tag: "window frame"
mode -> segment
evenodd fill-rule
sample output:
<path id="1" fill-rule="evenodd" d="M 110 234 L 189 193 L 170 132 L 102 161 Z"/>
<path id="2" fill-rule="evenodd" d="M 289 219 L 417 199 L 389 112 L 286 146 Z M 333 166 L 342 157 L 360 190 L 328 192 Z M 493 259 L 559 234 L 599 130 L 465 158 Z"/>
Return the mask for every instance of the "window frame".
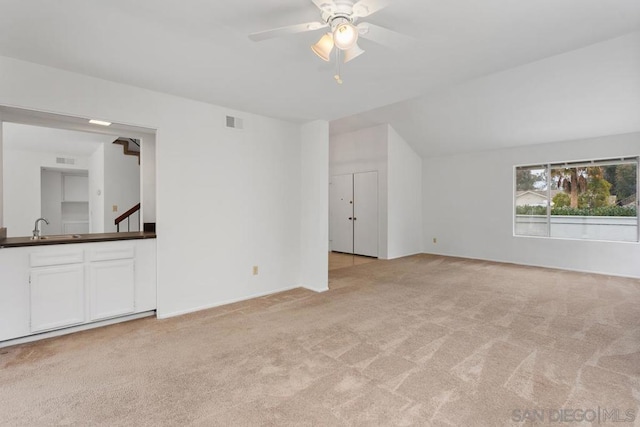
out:
<path id="1" fill-rule="evenodd" d="M 513 166 L 512 177 L 512 237 L 519 238 L 554 239 L 592 242 L 596 241 L 603 242 L 610 242 L 632 244 L 640 244 L 640 155 L 625 156 L 575 161 L 563 161 L 517 164 Z M 551 236 L 551 170 L 555 168 L 568 168 L 577 167 L 622 165 L 623 164 L 636 164 L 636 241 L 596 239 Z M 519 168 L 540 169 L 544 169 L 544 173 L 546 181 L 547 206 L 546 213 L 546 235 L 532 235 L 516 234 L 517 210 L 516 202 L 517 194 L 517 172 Z"/>

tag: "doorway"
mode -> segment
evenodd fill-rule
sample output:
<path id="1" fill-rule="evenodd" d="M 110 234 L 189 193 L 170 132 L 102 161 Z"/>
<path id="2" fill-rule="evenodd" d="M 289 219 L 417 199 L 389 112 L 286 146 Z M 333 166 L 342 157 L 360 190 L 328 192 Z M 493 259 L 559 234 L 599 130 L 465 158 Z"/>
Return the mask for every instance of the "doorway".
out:
<path id="1" fill-rule="evenodd" d="M 90 232 L 89 187 L 88 171 L 75 169 L 71 170 L 47 167 L 41 169 L 41 216 L 48 219 L 48 224 L 44 225 L 48 234 L 85 234 Z"/>
<path id="2" fill-rule="evenodd" d="M 330 245 L 331 251 L 373 257 L 378 257 L 378 175 L 376 171 L 354 173 L 331 176 L 330 187 Z"/>

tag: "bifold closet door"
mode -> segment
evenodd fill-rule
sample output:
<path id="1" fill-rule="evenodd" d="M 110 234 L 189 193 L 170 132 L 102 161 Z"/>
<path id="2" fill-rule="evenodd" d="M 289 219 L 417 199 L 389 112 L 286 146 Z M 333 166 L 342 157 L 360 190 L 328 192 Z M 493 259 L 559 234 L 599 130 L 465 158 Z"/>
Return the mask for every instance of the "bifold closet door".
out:
<path id="1" fill-rule="evenodd" d="M 331 250 L 334 251 L 348 253 L 353 253 L 353 174 L 348 174 L 344 175 L 336 175 L 331 177 L 330 190 L 330 230 Z"/>
<path id="2" fill-rule="evenodd" d="M 353 177 L 353 254 L 378 257 L 378 181 L 377 172 L 371 172 L 355 173 Z"/>
<path id="3" fill-rule="evenodd" d="M 378 184 L 377 171 L 332 176 L 330 186 L 330 230 L 331 250 L 334 251 L 367 256 L 378 257 Z"/>

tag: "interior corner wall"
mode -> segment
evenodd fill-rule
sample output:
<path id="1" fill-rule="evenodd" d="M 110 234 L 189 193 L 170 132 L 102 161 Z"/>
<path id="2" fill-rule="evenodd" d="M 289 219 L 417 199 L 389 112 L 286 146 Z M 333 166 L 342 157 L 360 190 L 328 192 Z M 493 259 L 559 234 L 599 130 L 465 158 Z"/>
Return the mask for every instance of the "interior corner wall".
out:
<path id="1" fill-rule="evenodd" d="M 391 259 L 416 254 L 422 252 L 422 159 L 412 148 L 393 128 L 389 125 L 388 152 L 388 242 L 387 257 Z"/>
<path id="2" fill-rule="evenodd" d="M 51 234 L 58 235 L 63 233 L 62 214 L 63 180 L 63 173 L 59 170 L 52 170 L 42 169 L 40 172 L 41 179 L 39 195 L 41 201 L 40 210 L 40 215 L 48 220 L 48 223 L 41 223 L 41 230 L 43 234 Z"/>
<path id="3" fill-rule="evenodd" d="M 104 159 L 104 153 L 105 143 L 99 145 L 93 153 L 89 157 L 89 198 L 90 220 L 90 233 L 104 233 L 104 228 L 105 222 L 104 217 L 105 211 L 104 190 L 105 186 Z"/>
<path id="4" fill-rule="evenodd" d="M 327 182 L 329 178 L 329 132 L 328 121 L 314 121 L 301 126 L 301 231 L 300 252 L 301 256 L 300 285 L 318 292 L 328 290 L 329 213 L 329 199 Z"/>
<path id="5" fill-rule="evenodd" d="M 292 227 L 292 218 L 299 218 L 301 201 L 300 170 L 300 126 L 292 123 L 86 76 L 1 56 L 0 105 L 4 105 L 87 118 L 95 118 L 157 130 L 156 138 L 157 216 L 157 315 L 167 317 L 296 287 L 300 279 L 300 248 L 301 232 L 298 220 Z M 244 119 L 245 129 L 229 129 L 224 126 L 226 114 Z M 252 266 L 259 266 L 259 275 L 252 275 Z"/>
<path id="6" fill-rule="evenodd" d="M 374 171 L 378 171 L 378 258 L 387 259 L 387 187 L 388 151 L 387 147 L 388 141 L 388 124 L 383 124 L 351 132 L 331 136 L 329 152 L 329 176 L 353 173 Z"/>
<path id="7" fill-rule="evenodd" d="M 640 244 L 636 243 L 513 236 L 514 208 L 514 166 L 519 165 L 636 156 L 640 154 L 640 132 L 579 140 L 558 142 L 514 148 L 428 158 L 423 159 L 423 243 L 425 252 L 430 253 L 581 271 L 640 278 Z M 437 243 L 433 243 L 432 238 L 437 238 Z"/>
<path id="8" fill-rule="evenodd" d="M 140 168 L 142 169 L 140 188 L 142 200 L 141 202 L 142 216 L 142 223 L 156 223 L 156 195 L 157 191 L 156 184 L 156 139 L 155 135 L 150 135 L 141 139 L 141 161 Z"/>

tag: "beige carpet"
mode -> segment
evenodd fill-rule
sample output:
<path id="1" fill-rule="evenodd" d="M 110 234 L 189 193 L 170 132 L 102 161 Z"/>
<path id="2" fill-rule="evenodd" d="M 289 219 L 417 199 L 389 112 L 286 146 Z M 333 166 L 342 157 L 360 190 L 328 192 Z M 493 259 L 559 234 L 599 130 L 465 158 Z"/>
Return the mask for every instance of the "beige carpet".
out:
<path id="1" fill-rule="evenodd" d="M 333 270 L 347 267 L 351 267 L 356 265 L 360 265 L 380 261 L 376 258 L 369 257 L 335 252 L 329 252 L 329 271 Z"/>
<path id="2" fill-rule="evenodd" d="M 332 271 L 329 292 L 319 295 L 302 289 L 167 320 L 145 319 L 27 345 L 0 349 L 0 425 L 222 425 L 452 425 L 459 426 L 524 424 L 524 416 L 544 416 L 544 424 L 561 409 L 591 417 L 591 410 L 608 419 L 602 425 L 640 425 L 640 281 L 636 280 L 424 255 L 389 261 L 381 261 Z M 614 412 L 618 421 L 636 418 L 635 422 L 611 423 Z"/>

